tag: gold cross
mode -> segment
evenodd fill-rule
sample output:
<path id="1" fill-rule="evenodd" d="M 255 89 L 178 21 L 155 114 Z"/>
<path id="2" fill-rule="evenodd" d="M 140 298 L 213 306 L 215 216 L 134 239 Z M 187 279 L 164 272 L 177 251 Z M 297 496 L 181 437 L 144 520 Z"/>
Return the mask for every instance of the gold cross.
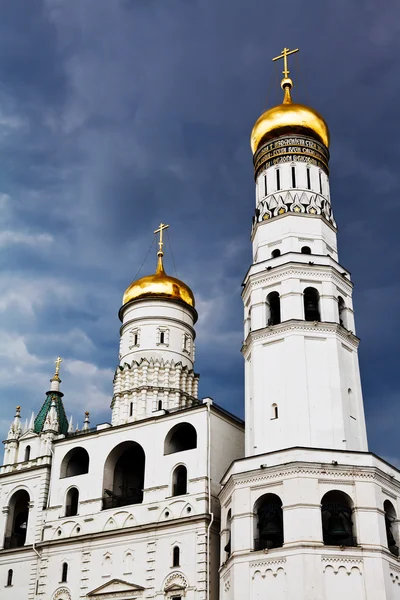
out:
<path id="1" fill-rule="evenodd" d="M 154 231 L 154 234 L 160 233 L 159 243 L 158 241 L 159 247 L 159 253 L 163 253 L 163 231 L 169 227 L 170 226 L 162 223 L 161 223 L 158 229 Z"/>
<path id="2" fill-rule="evenodd" d="M 62 361 L 62 358 L 58 356 L 55 362 L 56 367 L 55 376 L 57 376 L 59 375 L 60 365 Z"/>
<path id="3" fill-rule="evenodd" d="M 290 55 L 299 51 L 299 49 L 289 50 L 290 49 L 285 47 L 283 50 L 281 55 L 274 58 L 271 60 L 275 61 L 280 59 L 283 58 L 284 62 L 284 68 L 282 72 L 285 78 L 288 78 L 288 76 L 290 72 L 288 69 L 288 64 L 287 57 Z"/>

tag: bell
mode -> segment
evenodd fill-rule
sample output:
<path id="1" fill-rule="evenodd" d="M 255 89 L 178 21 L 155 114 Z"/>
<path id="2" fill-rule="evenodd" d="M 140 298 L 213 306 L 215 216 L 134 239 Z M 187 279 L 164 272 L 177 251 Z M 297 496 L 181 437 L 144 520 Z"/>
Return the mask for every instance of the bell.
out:
<path id="1" fill-rule="evenodd" d="M 328 535 L 333 538 L 338 540 L 349 537 L 349 535 L 344 526 L 342 518 L 339 514 L 332 514 L 329 519 L 328 526 Z"/>
<path id="2" fill-rule="evenodd" d="M 318 307 L 315 302 L 314 299 L 310 297 L 306 299 L 305 308 L 306 320 L 313 321 L 319 321 L 320 317 Z"/>

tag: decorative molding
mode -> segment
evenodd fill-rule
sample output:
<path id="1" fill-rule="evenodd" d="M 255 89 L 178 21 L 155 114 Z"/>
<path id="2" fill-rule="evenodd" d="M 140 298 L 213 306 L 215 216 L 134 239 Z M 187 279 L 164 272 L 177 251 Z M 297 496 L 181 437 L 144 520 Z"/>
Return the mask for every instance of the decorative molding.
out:
<path id="1" fill-rule="evenodd" d="M 242 348 L 247 349 L 251 343 L 275 336 L 283 335 L 291 331 L 296 331 L 304 333 L 312 331 L 324 334 L 331 333 L 335 334 L 343 341 L 353 347 L 353 351 L 358 349 L 359 339 L 349 331 L 345 330 L 337 323 L 316 322 L 289 320 L 281 323 L 272 327 L 265 327 L 261 329 L 257 329 L 250 332 Z"/>
<path id="2" fill-rule="evenodd" d="M 64 587 L 63 588 L 59 588 L 53 595 L 53 600 L 71 600 L 71 594 L 68 588 Z"/>
<path id="3" fill-rule="evenodd" d="M 324 562 L 345 563 L 363 564 L 363 559 L 361 558 L 354 557 L 347 555 L 342 555 L 338 556 L 321 556 L 321 561 Z"/>
<path id="4" fill-rule="evenodd" d="M 286 563 L 286 558 L 284 557 L 280 559 L 268 560 L 250 562 L 249 565 L 252 568 L 263 567 L 267 567 L 271 565 L 281 565 L 285 563 Z"/>

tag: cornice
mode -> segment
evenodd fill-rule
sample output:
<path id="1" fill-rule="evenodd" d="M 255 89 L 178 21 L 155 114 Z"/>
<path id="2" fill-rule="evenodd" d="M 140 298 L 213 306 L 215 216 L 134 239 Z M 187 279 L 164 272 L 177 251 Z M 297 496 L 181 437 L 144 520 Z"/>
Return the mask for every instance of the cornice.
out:
<path id="1" fill-rule="evenodd" d="M 323 279 L 332 279 L 338 287 L 348 287 L 347 293 L 351 295 L 354 285 L 352 281 L 339 274 L 337 268 L 332 265 L 315 265 L 311 268 L 302 263 L 297 263 L 291 260 L 287 263 L 274 267 L 269 271 L 265 268 L 261 271 L 248 274 L 247 279 L 242 294 L 243 298 L 245 302 L 247 292 L 257 286 L 264 283 L 268 283 L 296 276 L 306 279 L 308 278 L 314 282 L 316 278 Z"/>
<path id="2" fill-rule="evenodd" d="M 324 333 L 334 333 L 345 343 L 357 350 L 360 341 L 358 337 L 337 323 L 315 321 L 315 322 L 292 319 L 273 326 L 268 326 L 261 329 L 254 330 L 249 333 L 242 347 L 242 353 L 245 357 L 251 349 L 252 343 L 262 340 L 281 336 L 288 332 L 294 332 L 319 334 Z"/>

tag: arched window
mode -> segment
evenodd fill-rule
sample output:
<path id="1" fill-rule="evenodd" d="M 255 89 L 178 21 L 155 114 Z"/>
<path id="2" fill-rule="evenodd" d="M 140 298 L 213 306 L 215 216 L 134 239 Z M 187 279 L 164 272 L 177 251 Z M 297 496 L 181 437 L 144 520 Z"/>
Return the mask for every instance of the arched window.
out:
<path id="1" fill-rule="evenodd" d="M 184 465 L 180 465 L 175 468 L 173 473 L 172 484 L 173 485 L 172 492 L 172 496 L 178 496 L 183 495 L 187 493 L 187 470 Z"/>
<path id="2" fill-rule="evenodd" d="M 323 541 L 325 545 L 344 546 L 355 546 L 356 544 L 352 519 L 353 505 L 351 498 L 342 491 L 332 490 L 324 495 L 321 502 L 321 511 L 323 535 Z"/>
<path id="3" fill-rule="evenodd" d="M 19 490 L 14 493 L 10 500 L 4 543 L 4 548 L 7 549 L 20 547 L 24 546 L 26 538 L 28 522 L 30 497 L 26 490 Z"/>
<path id="4" fill-rule="evenodd" d="M 282 501 L 276 494 L 266 494 L 257 500 L 253 510 L 255 517 L 255 531 L 254 550 L 271 549 L 281 547 L 284 541 L 283 528 L 283 524 Z"/>
<path id="5" fill-rule="evenodd" d="M 224 549 L 227 554 L 228 559 L 231 553 L 231 527 L 232 515 L 231 510 L 230 508 L 227 515 L 226 526 L 226 544 L 224 548 Z"/>
<path id="6" fill-rule="evenodd" d="M 6 586 L 12 586 L 13 574 L 13 570 L 11 569 L 8 570 L 7 578 L 7 582 Z"/>
<path id="7" fill-rule="evenodd" d="M 309 287 L 304 290 L 304 313 L 306 321 L 320 321 L 319 296 L 318 292 L 315 288 Z"/>
<path id="8" fill-rule="evenodd" d="M 66 498 L 65 516 L 74 516 L 78 514 L 79 498 L 79 492 L 77 488 L 73 487 L 68 490 Z"/>
<path id="9" fill-rule="evenodd" d="M 85 449 L 81 447 L 77 447 L 70 450 L 65 456 L 61 464 L 60 475 L 61 478 L 75 476 L 88 473 L 89 469 L 89 457 L 88 453 Z"/>
<path id="10" fill-rule="evenodd" d="M 163 409 L 163 404 L 162 400 L 158 400 L 158 409 L 159 411 Z"/>
<path id="11" fill-rule="evenodd" d="M 25 462 L 29 461 L 30 457 L 31 450 L 31 446 L 29 445 L 27 445 L 25 449 L 24 459 L 24 463 Z"/>
<path id="12" fill-rule="evenodd" d="M 386 531 L 387 541 L 387 545 L 389 549 L 392 554 L 398 557 L 399 555 L 398 532 L 396 521 L 396 512 L 392 504 L 389 500 L 385 500 L 384 504 L 385 520 Z"/>
<path id="13" fill-rule="evenodd" d="M 168 433 L 165 439 L 164 446 L 164 454 L 166 455 L 174 453 L 193 449 L 197 447 L 197 433 L 195 428 L 190 423 L 181 423 L 174 426 Z"/>
<path id="14" fill-rule="evenodd" d="M 277 419 L 279 415 L 278 411 L 278 407 L 276 403 L 273 403 L 271 407 L 271 419 Z"/>
<path id="15" fill-rule="evenodd" d="M 62 571 L 61 582 L 67 582 L 68 574 L 68 565 L 65 561 L 62 566 Z"/>
<path id="16" fill-rule="evenodd" d="M 121 443 L 112 450 L 108 456 L 105 463 L 104 470 L 103 487 L 104 491 L 103 502 L 103 509 L 114 508 L 134 504 L 140 504 L 143 500 L 143 494 L 145 470 L 145 454 L 142 447 L 138 443 L 131 441 L 127 441 Z"/>
<path id="17" fill-rule="evenodd" d="M 280 249 L 274 249 L 271 253 L 271 257 L 274 258 L 278 257 L 282 254 L 281 253 Z"/>
<path id="18" fill-rule="evenodd" d="M 344 300 L 340 295 L 338 298 L 338 306 L 339 320 L 339 324 L 346 328 L 347 328 L 347 319 L 346 308 Z"/>
<path id="19" fill-rule="evenodd" d="M 176 545 L 173 549 L 173 567 L 179 567 L 180 565 L 180 548 L 177 546 Z"/>
<path id="20" fill-rule="evenodd" d="M 301 249 L 301 253 L 309 255 L 311 254 L 311 248 L 308 246 L 303 246 Z"/>
<path id="21" fill-rule="evenodd" d="M 275 291 L 268 294 L 267 299 L 267 325 L 271 326 L 279 324 L 281 321 L 280 297 L 278 292 Z"/>

